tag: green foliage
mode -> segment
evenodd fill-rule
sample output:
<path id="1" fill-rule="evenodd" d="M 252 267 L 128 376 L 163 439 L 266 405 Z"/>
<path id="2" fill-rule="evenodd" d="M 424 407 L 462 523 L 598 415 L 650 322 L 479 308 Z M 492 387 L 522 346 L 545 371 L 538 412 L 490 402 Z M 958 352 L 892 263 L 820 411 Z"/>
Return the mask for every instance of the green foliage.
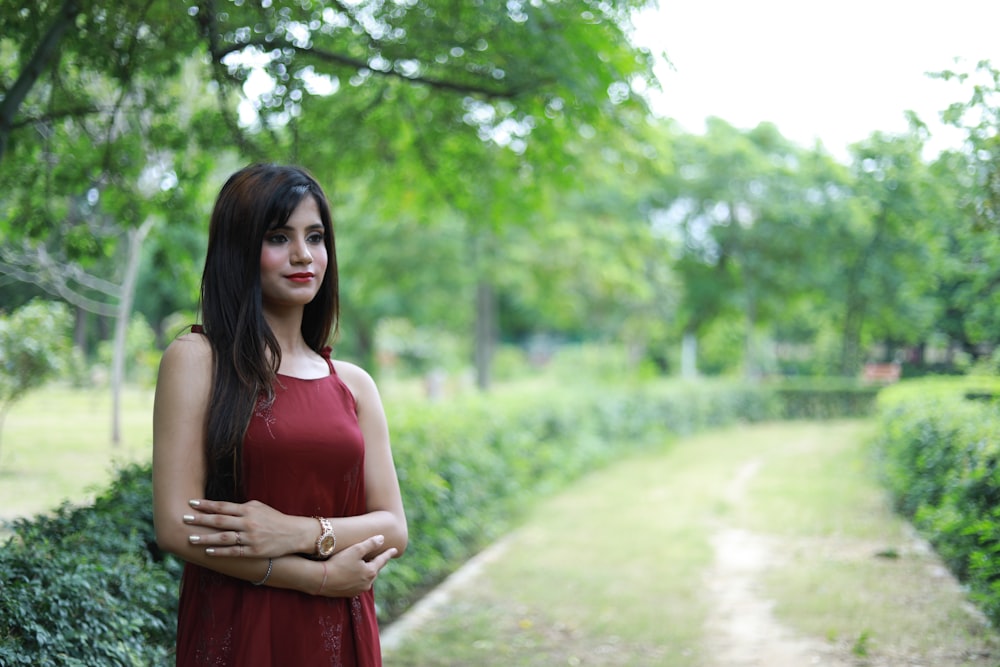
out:
<path id="1" fill-rule="evenodd" d="M 827 419 L 841 417 L 862 417 L 870 415 L 875 407 L 880 388 L 876 386 L 862 385 L 851 379 L 837 377 L 833 378 L 812 378 L 801 380 L 785 380 L 771 387 L 782 407 L 782 417 L 786 419 Z"/>
<path id="2" fill-rule="evenodd" d="M 870 654 L 871 636 L 871 632 L 868 630 L 864 630 L 859 635 L 852 646 L 851 653 L 860 658 L 865 658 Z"/>
<path id="3" fill-rule="evenodd" d="M 152 527 L 151 480 L 148 466 L 131 466 L 121 470 L 113 484 L 90 507 L 78 508 L 65 504 L 50 515 L 14 521 L 13 535 L 0 550 L 0 663 L 8 667 L 31 666 L 152 665 L 169 663 L 174 639 L 178 581 L 182 565 L 176 558 L 162 555 L 155 546 Z"/>
<path id="4" fill-rule="evenodd" d="M 133 314 L 126 332 L 125 349 L 126 366 L 129 381 L 142 386 L 151 386 L 155 384 L 156 373 L 161 355 L 155 343 L 155 334 L 145 318 L 138 314 Z M 112 341 L 104 341 L 98 345 L 98 363 L 110 367 L 112 362 L 113 346 Z"/>
<path id="5" fill-rule="evenodd" d="M 996 401 L 970 400 L 966 395 L 981 396 L 984 384 L 997 392 L 997 379 L 920 381 L 919 388 L 902 385 L 886 390 L 886 399 L 880 401 L 880 435 L 877 444 L 882 474 L 897 509 L 925 534 L 953 571 L 969 588 L 971 597 L 995 624 L 1000 624 L 1000 467 L 1000 416 Z"/>
<path id="6" fill-rule="evenodd" d="M 511 523 L 532 499 L 637 448 L 661 442 L 666 436 L 686 434 L 739 420 L 758 420 L 773 416 L 776 410 L 765 394 L 746 385 L 701 383 L 689 385 L 659 384 L 634 387 L 582 386 L 570 391 L 549 386 L 463 398 L 457 402 L 418 406 L 389 413 L 394 432 L 394 450 L 410 531 L 414 537 L 404 558 L 392 563 L 378 581 L 382 615 L 394 616 L 414 602 L 426 587 L 446 576 L 453 568 L 510 528 Z"/>
<path id="7" fill-rule="evenodd" d="M 69 310 L 63 303 L 35 299 L 7 315 L 0 314 L 0 427 L 2 427 L 3 416 L 11 404 L 21 398 L 27 392 L 42 385 L 58 372 L 68 360 L 69 340 L 71 321 Z"/>

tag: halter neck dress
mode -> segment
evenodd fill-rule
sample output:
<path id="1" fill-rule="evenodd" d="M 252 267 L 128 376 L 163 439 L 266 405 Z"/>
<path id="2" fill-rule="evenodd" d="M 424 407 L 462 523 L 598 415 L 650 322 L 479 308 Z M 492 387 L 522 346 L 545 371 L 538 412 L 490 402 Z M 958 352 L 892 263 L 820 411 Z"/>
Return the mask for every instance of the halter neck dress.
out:
<path id="1" fill-rule="evenodd" d="M 329 598 L 283 589 L 259 586 L 187 562 L 182 578 L 178 617 L 177 666 L 245 667 L 302 666 L 375 667 L 382 665 L 373 590 L 352 598 Z M 353 394 L 338 377 L 327 348 L 323 352 L 331 373 L 315 380 L 278 375 L 273 403 L 258 402 L 243 441 L 245 497 L 258 500 L 291 515 L 341 517 L 366 513 L 364 478 L 364 442 Z"/>

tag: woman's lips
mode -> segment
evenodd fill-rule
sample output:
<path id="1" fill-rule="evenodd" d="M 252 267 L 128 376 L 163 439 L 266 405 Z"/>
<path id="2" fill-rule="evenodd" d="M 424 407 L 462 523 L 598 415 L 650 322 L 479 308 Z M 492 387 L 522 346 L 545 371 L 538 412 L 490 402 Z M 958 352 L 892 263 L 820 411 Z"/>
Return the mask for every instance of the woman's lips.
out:
<path id="1" fill-rule="evenodd" d="M 304 283 L 310 281 L 314 278 L 314 274 L 310 273 L 298 273 L 294 274 L 286 275 L 286 278 L 294 282 Z"/>

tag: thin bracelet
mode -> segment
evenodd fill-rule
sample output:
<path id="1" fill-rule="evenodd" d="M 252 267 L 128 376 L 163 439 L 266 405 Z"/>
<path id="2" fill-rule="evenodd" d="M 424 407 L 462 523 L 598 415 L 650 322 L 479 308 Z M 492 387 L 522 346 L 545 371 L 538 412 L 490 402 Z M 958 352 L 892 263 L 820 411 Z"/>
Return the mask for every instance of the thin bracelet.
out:
<path id="1" fill-rule="evenodd" d="M 321 594 L 325 585 L 327 578 L 328 571 L 327 570 L 326 561 L 321 561 L 323 565 L 323 578 L 319 589 L 316 594 L 317 595 Z"/>
<path id="2" fill-rule="evenodd" d="M 273 566 L 273 559 L 269 557 L 267 570 L 263 578 L 259 581 L 251 582 L 254 586 L 260 586 L 265 584 L 268 580 L 271 575 Z"/>

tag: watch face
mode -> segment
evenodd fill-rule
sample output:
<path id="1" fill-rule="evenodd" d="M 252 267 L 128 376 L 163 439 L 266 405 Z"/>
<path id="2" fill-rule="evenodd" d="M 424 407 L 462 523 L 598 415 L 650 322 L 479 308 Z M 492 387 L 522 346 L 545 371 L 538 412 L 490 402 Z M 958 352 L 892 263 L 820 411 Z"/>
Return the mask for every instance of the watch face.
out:
<path id="1" fill-rule="evenodd" d="M 325 536 L 320 542 L 319 546 L 319 550 L 322 555 L 326 555 L 331 554 L 333 550 L 335 545 L 335 539 L 331 536 Z"/>

